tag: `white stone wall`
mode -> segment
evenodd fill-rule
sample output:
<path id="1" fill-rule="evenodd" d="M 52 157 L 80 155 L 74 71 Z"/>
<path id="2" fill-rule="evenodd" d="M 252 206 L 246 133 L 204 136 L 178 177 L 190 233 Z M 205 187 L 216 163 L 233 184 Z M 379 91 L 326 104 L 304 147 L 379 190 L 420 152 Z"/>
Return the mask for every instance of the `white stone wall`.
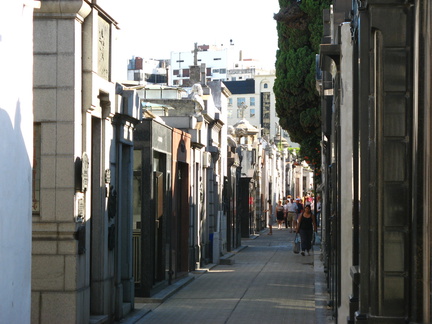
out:
<path id="1" fill-rule="evenodd" d="M 32 37 L 32 23 L 33 9 L 30 1 L 3 1 L 0 13 L 0 172 L 0 276 L 0 323 L 30 323 L 31 294 L 31 203 L 32 199 L 31 195 L 33 150 L 32 76 L 33 72 L 32 63 L 33 42 Z"/>
<path id="2" fill-rule="evenodd" d="M 76 291 L 85 287 L 84 280 L 80 281 L 76 241 L 73 234 L 76 230 L 74 193 L 75 179 L 74 161 L 76 157 L 82 155 L 82 64 L 82 34 L 81 29 L 83 21 L 90 11 L 90 7 L 81 1 L 57 2 L 46 1 L 42 3 L 41 9 L 35 12 L 34 23 L 34 106 L 35 122 L 40 123 L 41 133 L 41 153 L 40 213 L 33 217 L 32 293 L 32 323 L 43 323 L 61 321 L 77 322 L 88 320 L 88 311 L 81 311 L 81 319 L 77 314 L 79 300 L 84 300 L 83 296 L 77 298 Z"/>
<path id="3" fill-rule="evenodd" d="M 352 86 L 354 82 L 352 73 L 353 69 L 352 62 L 353 49 L 352 45 L 350 23 L 343 23 L 341 29 L 342 42 L 341 76 L 344 93 L 340 108 L 340 116 L 341 134 L 340 138 L 341 148 L 340 158 L 344 163 L 344 167 L 340 169 L 341 183 L 341 195 L 340 199 L 343 203 L 341 205 L 341 233 L 345 233 L 341 237 L 341 255 L 344 256 L 341 260 L 341 290 L 344 296 L 348 296 L 352 294 L 352 279 L 350 273 L 350 269 L 352 265 L 353 237 L 352 223 L 354 190 L 353 175 L 353 158 L 352 154 L 353 142 L 353 129 L 352 125 L 353 115 L 353 95 Z M 346 323 L 346 319 L 349 315 L 349 298 L 341 298 L 341 304 L 338 310 L 338 323 Z"/>

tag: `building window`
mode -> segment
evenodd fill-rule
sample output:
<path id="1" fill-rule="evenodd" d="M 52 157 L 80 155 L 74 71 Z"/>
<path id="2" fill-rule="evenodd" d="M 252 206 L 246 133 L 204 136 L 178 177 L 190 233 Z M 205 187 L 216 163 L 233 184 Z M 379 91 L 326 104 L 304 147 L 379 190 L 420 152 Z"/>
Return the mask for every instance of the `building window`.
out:
<path id="1" fill-rule="evenodd" d="M 212 75 L 211 72 L 212 69 L 211 68 L 207 68 L 206 70 L 206 74 L 207 76 L 211 76 Z"/>
<path id="2" fill-rule="evenodd" d="M 217 60 L 221 60 L 221 58 L 214 58 L 215 62 Z"/>
<path id="3" fill-rule="evenodd" d="M 184 69 L 182 70 L 183 76 L 184 77 L 189 77 L 189 69 Z"/>
<path id="4" fill-rule="evenodd" d="M 268 88 L 268 84 L 266 82 L 264 85 L 265 90 L 266 89 Z"/>
<path id="5" fill-rule="evenodd" d="M 40 182 L 41 178 L 40 174 L 41 170 L 40 168 L 41 162 L 41 124 L 37 123 L 34 126 L 34 140 L 33 165 L 32 174 L 33 178 L 32 185 L 32 213 L 38 215 L 40 212 L 40 189 L 41 185 Z"/>
<path id="6" fill-rule="evenodd" d="M 226 74 L 226 70 L 227 69 L 223 68 L 221 69 L 220 70 L 221 75 L 222 74 Z"/>
<path id="7" fill-rule="evenodd" d="M 256 109 L 252 108 L 250 110 L 250 117 L 255 117 L 255 110 Z"/>
<path id="8" fill-rule="evenodd" d="M 228 100 L 228 106 L 232 106 L 233 104 L 233 100 L 234 99 L 230 98 Z"/>
<path id="9" fill-rule="evenodd" d="M 220 73 L 220 70 L 218 69 L 213 69 L 213 73 Z"/>
<path id="10" fill-rule="evenodd" d="M 250 97 L 250 101 L 249 106 L 255 106 L 255 97 Z"/>
<path id="11" fill-rule="evenodd" d="M 237 100 L 237 107 L 239 107 L 239 108 L 245 105 L 245 101 L 246 101 L 244 97 L 238 97 Z"/>
<path id="12" fill-rule="evenodd" d="M 231 118 L 232 116 L 233 109 L 231 108 L 230 107 L 227 111 L 228 118 Z"/>
<path id="13" fill-rule="evenodd" d="M 143 79 L 143 71 L 135 71 L 134 74 L 134 81 L 142 81 Z"/>

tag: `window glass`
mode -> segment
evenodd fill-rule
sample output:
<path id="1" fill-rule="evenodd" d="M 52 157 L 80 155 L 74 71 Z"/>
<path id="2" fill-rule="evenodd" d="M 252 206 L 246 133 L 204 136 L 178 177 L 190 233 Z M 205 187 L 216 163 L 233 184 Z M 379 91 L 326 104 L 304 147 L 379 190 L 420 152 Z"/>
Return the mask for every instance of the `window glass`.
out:
<path id="1" fill-rule="evenodd" d="M 227 111 L 228 118 L 231 118 L 232 117 L 232 113 L 233 109 L 229 108 Z"/>
<path id="2" fill-rule="evenodd" d="M 244 105 L 246 101 L 247 100 L 243 97 L 238 97 L 237 100 L 237 107 L 241 107 L 244 106 Z"/>

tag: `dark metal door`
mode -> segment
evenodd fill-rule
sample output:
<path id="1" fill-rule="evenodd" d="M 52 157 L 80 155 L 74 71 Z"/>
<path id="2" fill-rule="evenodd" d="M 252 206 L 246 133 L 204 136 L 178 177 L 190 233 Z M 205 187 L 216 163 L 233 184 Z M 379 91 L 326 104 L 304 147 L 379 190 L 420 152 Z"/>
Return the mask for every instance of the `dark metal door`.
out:
<path id="1" fill-rule="evenodd" d="M 154 174 L 155 198 L 155 233 L 154 231 L 155 248 L 154 252 L 155 258 L 154 262 L 155 266 L 155 270 L 154 277 L 155 282 L 162 281 L 164 278 L 163 253 L 163 228 L 164 198 L 164 186 L 163 173 L 155 171 Z"/>

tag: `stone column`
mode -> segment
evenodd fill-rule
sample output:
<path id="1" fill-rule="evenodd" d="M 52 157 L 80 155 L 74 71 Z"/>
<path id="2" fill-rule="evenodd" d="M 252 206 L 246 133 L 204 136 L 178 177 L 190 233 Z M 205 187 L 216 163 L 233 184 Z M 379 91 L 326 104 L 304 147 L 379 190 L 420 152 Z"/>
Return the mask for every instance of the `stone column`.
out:
<path id="1" fill-rule="evenodd" d="M 40 215 L 33 218 L 32 294 L 32 323 L 53 323 L 57 322 L 82 323 L 89 321 L 88 294 L 88 282 L 85 275 L 87 271 L 85 255 L 78 255 L 78 245 L 74 237 L 78 224 L 76 224 L 74 162 L 82 154 L 82 115 L 81 111 L 82 65 L 82 23 L 92 9 L 85 1 L 42 1 L 40 10 L 36 10 L 34 16 L 34 111 L 35 121 L 41 125 L 41 152 Z"/>

